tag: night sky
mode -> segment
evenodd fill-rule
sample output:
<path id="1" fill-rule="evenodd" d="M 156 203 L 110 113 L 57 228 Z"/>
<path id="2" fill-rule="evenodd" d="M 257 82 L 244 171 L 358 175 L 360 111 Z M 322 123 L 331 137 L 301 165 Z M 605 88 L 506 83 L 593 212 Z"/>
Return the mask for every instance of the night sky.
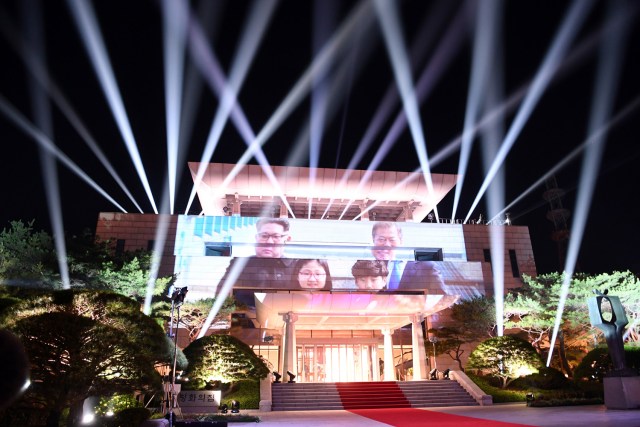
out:
<path id="1" fill-rule="evenodd" d="M 25 39 L 24 27 L 41 30 L 43 55 L 49 76 L 76 112 L 145 212 L 153 212 L 85 49 L 67 1 L 6 0 L 0 3 L 0 97 L 31 122 L 35 122 L 30 83 L 31 73 L 14 47 Z M 133 0 L 87 1 L 94 8 L 127 114 L 157 204 L 160 200 L 167 169 L 166 128 L 161 1 Z M 506 203 L 513 200 L 587 138 L 599 60 L 599 38 L 593 39 L 604 24 L 610 2 L 596 1 L 563 57 L 564 62 L 591 38 L 595 41 L 570 67 L 563 68 L 546 88 L 506 159 Z M 463 132 L 474 46 L 472 16 L 450 30 L 467 3 L 456 1 L 396 1 L 407 51 L 415 45 L 425 48 L 422 57 L 412 57 L 412 74 L 415 82 L 430 63 L 437 76 L 430 94 L 420 103 L 420 117 L 429 156 L 433 156 Z M 239 102 L 255 134 L 259 132 L 310 64 L 319 49 L 360 3 L 334 0 L 286 0 L 278 3 L 240 91 Z M 635 245 L 640 236 L 636 210 L 640 177 L 639 110 L 638 106 L 609 130 L 600 168 L 587 171 L 597 179 L 579 258 L 580 270 L 595 273 L 629 269 L 640 274 L 640 254 Z M 344 85 L 331 96 L 336 109 L 323 128 L 319 167 L 346 169 L 386 90 L 396 82 L 379 23 L 373 22 L 337 60 L 328 73 L 327 85 L 340 78 Z M 502 14 L 502 53 L 484 59 L 504 67 L 489 78 L 506 98 L 532 81 L 573 3 L 559 0 L 507 0 Z M 35 220 L 35 228 L 50 229 L 38 144 L 0 111 L 1 181 L 0 229 L 14 219 Z M 218 105 L 218 98 L 193 66 L 193 52 L 186 53 L 184 78 L 196 89 L 187 101 L 195 105 L 191 130 L 182 135 L 187 149 L 177 171 L 181 180 L 176 197 L 176 211 L 183 214 L 192 184 L 186 161 L 199 161 Z M 225 74 L 229 72 L 252 1 L 211 1 L 189 2 L 193 16 L 204 31 Z M 138 211 L 88 148 L 56 104 L 49 103 L 54 143 L 129 212 Z M 95 228 L 98 212 L 119 210 L 58 161 L 64 229 L 72 233 Z M 621 2 L 630 30 L 620 43 L 624 58 L 617 74 L 611 116 L 620 112 L 640 97 L 640 2 Z M 549 238 L 554 226 L 545 218 L 549 206 L 543 201 L 544 184 L 509 210 L 514 224 L 529 226 L 539 273 L 559 270 L 555 243 Z M 284 165 L 311 111 L 311 96 L 306 96 L 262 148 L 272 165 Z M 413 171 L 420 166 L 409 128 L 405 128 L 377 170 Z M 479 139 L 475 139 L 456 217 L 465 217 L 482 183 L 484 174 Z M 582 156 L 576 158 L 554 176 L 566 193 L 561 203 L 575 218 L 577 192 L 581 180 Z M 234 125 L 228 122 L 211 161 L 235 164 L 246 147 Z M 403 104 L 397 103 L 356 169 L 366 169 Z M 444 43 L 449 30 L 460 38 L 459 48 L 449 48 L 450 60 L 431 61 Z M 432 172 L 454 174 L 458 171 L 459 150 L 432 168 Z M 440 217 L 451 218 L 454 190 L 439 204 Z M 512 126 L 518 108 L 504 116 L 504 133 Z M 486 195 L 471 216 L 487 215 Z M 479 7 L 495 7 L 495 2 L 478 0 Z M 196 214 L 201 210 L 196 202 L 189 213 Z M 296 166 L 309 166 L 308 155 Z M 345 73 L 338 73 L 344 62 L 349 62 Z M 624 22 L 612 26 L 624 28 Z"/>

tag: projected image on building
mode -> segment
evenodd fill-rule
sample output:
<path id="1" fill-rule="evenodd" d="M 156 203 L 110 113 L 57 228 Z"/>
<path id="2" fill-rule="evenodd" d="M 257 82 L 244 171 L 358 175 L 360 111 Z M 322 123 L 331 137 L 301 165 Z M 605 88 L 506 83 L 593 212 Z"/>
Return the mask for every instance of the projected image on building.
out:
<path id="1" fill-rule="evenodd" d="M 393 292 L 423 292 L 436 295 L 459 295 L 464 298 L 483 294 L 481 265 L 476 262 L 467 262 L 461 226 L 456 224 L 432 227 L 427 224 L 382 222 L 330 221 L 278 218 L 180 216 L 178 223 L 175 251 L 176 259 L 175 270 L 179 284 L 189 284 L 194 291 L 203 293 L 202 297 L 213 295 L 218 287 L 228 280 L 232 280 L 234 289 L 279 290 Z"/>

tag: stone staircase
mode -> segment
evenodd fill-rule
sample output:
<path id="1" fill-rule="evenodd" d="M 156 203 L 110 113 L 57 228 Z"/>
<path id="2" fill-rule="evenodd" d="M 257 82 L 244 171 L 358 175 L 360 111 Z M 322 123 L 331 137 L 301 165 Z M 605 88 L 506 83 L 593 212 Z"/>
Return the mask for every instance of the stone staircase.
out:
<path id="1" fill-rule="evenodd" d="M 479 404 L 454 380 L 427 380 L 419 381 L 397 382 L 393 381 L 338 383 L 272 383 L 272 411 L 317 410 L 330 410 L 376 408 L 422 407 L 462 406 L 475 406 Z"/>

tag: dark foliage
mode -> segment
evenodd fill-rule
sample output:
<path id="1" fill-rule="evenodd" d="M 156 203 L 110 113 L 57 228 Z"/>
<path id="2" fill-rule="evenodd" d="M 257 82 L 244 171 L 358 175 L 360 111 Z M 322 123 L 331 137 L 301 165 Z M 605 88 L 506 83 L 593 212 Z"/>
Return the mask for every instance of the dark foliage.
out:
<path id="1" fill-rule="evenodd" d="M 602 380 L 607 373 L 613 370 L 613 365 L 609 355 L 608 347 L 598 347 L 590 351 L 582 360 L 575 370 L 575 378 L 577 379 L 602 382 Z M 635 369 L 640 375 L 640 347 L 636 346 L 628 345 L 625 348 L 625 357 L 628 368 Z"/>
<path id="2" fill-rule="evenodd" d="M 563 373 L 556 369 L 553 368 L 541 367 L 538 373 L 531 374 L 513 381 L 511 387 L 515 389 L 539 389 L 546 390 L 559 389 L 568 386 L 570 382 Z"/>

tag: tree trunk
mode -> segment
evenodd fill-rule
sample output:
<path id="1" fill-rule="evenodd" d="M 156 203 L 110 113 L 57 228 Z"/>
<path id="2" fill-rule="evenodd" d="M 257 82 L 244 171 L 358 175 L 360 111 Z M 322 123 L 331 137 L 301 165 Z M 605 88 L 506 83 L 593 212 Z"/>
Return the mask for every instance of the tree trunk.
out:
<path id="1" fill-rule="evenodd" d="M 559 355 L 562 367 L 565 372 L 569 378 L 573 377 L 571 368 L 568 362 L 566 355 L 566 351 L 563 332 L 562 329 L 559 329 L 558 334 L 558 339 Z"/>
<path id="2" fill-rule="evenodd" d="M 79 400 L 81 401 L 75 403 L 71 406 L 69 411 L 69 415 L 67 419 L 67 427 L 76 427 L 81 425 L 82 418 L 83 414 L 83 410 L 84 400 Z"/>

